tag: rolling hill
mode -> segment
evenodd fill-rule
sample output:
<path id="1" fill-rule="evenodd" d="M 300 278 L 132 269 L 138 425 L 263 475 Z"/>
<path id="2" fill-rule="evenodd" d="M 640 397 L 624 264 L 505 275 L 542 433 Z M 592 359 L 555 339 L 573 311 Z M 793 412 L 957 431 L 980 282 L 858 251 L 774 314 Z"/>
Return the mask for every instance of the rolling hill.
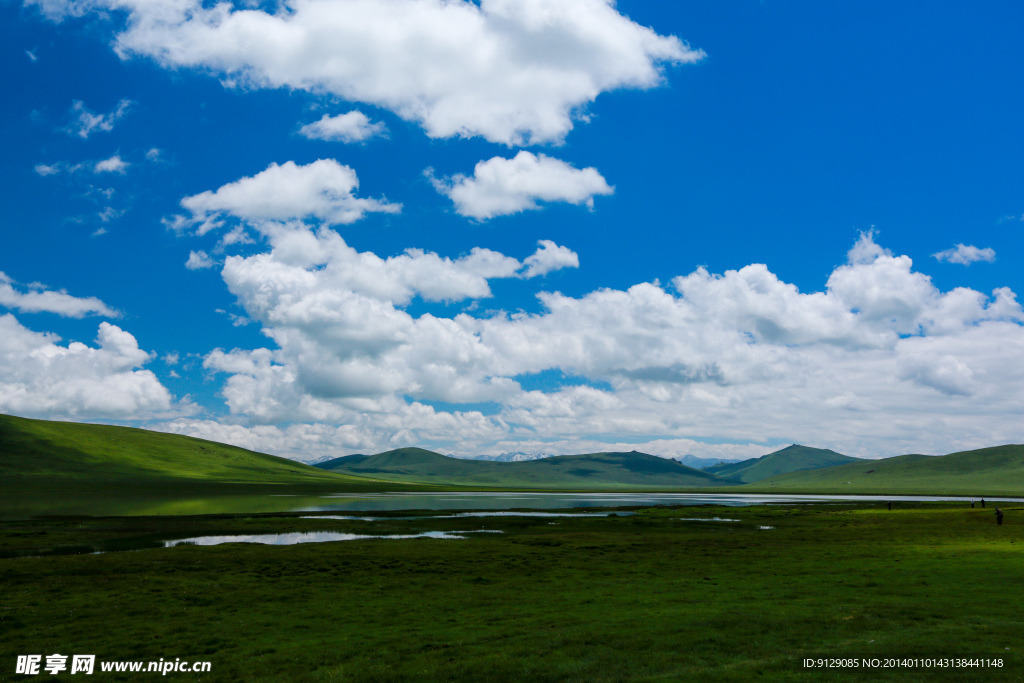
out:
<path id="1" fill-rule="evenodd" d="M 344 457 L 318 464 L 317 467 L 331 471 L 398 481 L 469 486 L 540 488 L 623 489 L 661 489 L 681 487 L 706 487 L 728 485 L 721 478 L 685 466 L 671 460 L 636 452 L 624 453 L 620 452 L 559 456 L 523 462 L 499 462 L 456 459 L 418 448 L 403 448 L 370 456 L 364 455 Z"/>
<path id="2" fill-rule="evenodd" d="M 200 439 L 127 427 L 39 420 L 0 415 L 0 490 L 17 491 L 44 490 L 90 490 L 111 486 L 122 490 L 127 486 L 191 488 L 197 486 L 246 484 L 333 485 L 369 485 L 369 480 L 329 472 L 287 459 Z"/>
<path id="3" fill-rule="evenodd" d="M 1024 445 L 1005 445 L 938 456 L 912 454 L 878 460 L 862 460 L 825 469 L 792 472 L 764 479 L 744 488 L 797 493 L 897 493 L 931 495 L 1001 495 L 1024 496 Z"/>
<path id="4" fill-rule="evenodd" d="M 127 427 L 37 420 L 0 415 L 0 492 L 63 491 L 175 491 L 221 489 L 230 490 L 267 485 L 297 487 L 328 487 L 340 491 L 408 490 L 437 485 L 503 488 L 625 490 L 729 487 L 730 491 L 745 492 L 989 495 L 1024 496 L 1024 445 L 1007 445 L 939 456 L 907 455 L 879 460 L 861 460 L 827 450 L 794 445 L 768 455 L 737 463 L 722 463 L 702 472 L 674 461 L 636 452 L 618 452 L 560 456 L 521 462 L 497 462 L 451 458 L 419 448 L 404 448 L 373 455 L 358 455 L 328 460 L 315 466 L 206 440 Z"/>
<path id="5" fill-rule="evenodd" d="M 808 447 L 795 444 L 764 456 L 734 463 L 725 463 L 706 468 L 705 472 L 740 483 L 752 483 L 790 472 L 826 468 L 860 461 L 860 459 L 840 454 L 830 450 Z"/>

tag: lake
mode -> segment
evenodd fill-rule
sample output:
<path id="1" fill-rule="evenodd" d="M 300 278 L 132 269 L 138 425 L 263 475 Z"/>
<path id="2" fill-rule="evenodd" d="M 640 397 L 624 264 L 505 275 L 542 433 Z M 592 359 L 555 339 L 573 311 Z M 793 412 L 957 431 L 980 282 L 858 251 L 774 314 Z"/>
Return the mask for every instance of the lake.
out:
<path id="1" fill-rule="evenodd" d="M 6 495 L 0 502 L 0 518 L 15 519 L 43 515 L 139 516 L 295 512 L 363 512 L 409 510 L 470 510 L 553 509 L 666 505 L 716 505 L 735 506 L 854 501 L 961 501 L 967 504 L 971 499 L 967 497 L 914 496 L 800 495 L 673 493 L 637 493 L 471 492 L 456 492 L 352 494 L 346 493 L 307 495 L 274 494 L 214 495 L 122 495 L 74 493 L 47 494 L 35 493 Z M 993 503 L 1000 501 L 1024 502 L 1024 498 L 992 498 L 986 499 Z"/>

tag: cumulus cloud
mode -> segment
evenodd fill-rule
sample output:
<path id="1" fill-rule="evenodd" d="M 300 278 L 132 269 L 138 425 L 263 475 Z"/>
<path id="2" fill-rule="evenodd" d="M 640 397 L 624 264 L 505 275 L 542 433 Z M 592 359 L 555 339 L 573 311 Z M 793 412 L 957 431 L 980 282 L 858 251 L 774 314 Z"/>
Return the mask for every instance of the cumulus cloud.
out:
<path id="1" fill-rule="evenodd" d="M 426 171 L 437 190 L 453 200 L 458 214 L 479 220 L 486 220 L 497 216 L 508 215 L 539 208 L 538 202 L 565 202 L 578 205 L 583 204 L 592 208 L 594 195 L 611 195 L 614 190 L 593 166 L 579 170 L 565 162 L 542 154 L 536 155 L 526 151 L 521 151 L 511 159 L 497 157 L 477 163 L 472 176 L 458 174 L 442 179 L 434 178 L 432 170 Z"/>
<path id="2" fill-rule="evenodd" d="M 996 257 L 995 251 L 990 248 L 978 248 L 974 246 L 959 243 L 953 248 L 938 252 L 932 255 L 936 260 L 965 265 L 981 261 L 988 262 L 994 262 Z"/>
<path id="3" fill-rule="evenodd" d="M 210 191 L 184 198 L 180 204 L 192 213 L 190 217 L 176 216 L 170 226 L 177 229 L 192 227 L 200 235 L 222 225 L 225 218 L 231 216 L 248 222 L 277 221 L 306 218 L 315 219 L 329 225 L 353 223 L 369 212 L 399 213 L 402 205 L 381 200 L 356 197 L 354 193 L 360 185 L 354 170 L 332 159 L 321 159 L 306 165 L 298 165 L 291 161 L 280 165 L 273 163 L 262 172 L 227 184 L 214 191 Z"/>
<path id="4" fill-rule="evenodd" d="M 565 246 L 560 246 L 549 240 L 540 240 L 538 250 L 532 255 L 526 258 L 524 262 L 525 268 L 524 277 L 529 278 L 544 275 L 550 272 L 564 268 L 579 268 L 579 257 L 575 252 Z"/>
<path id="5" fill-rule="evenodd" d="M 0 306 L 25 312 L 45 312 L 54 313 L 65 317 L 80 318 L 90 315 L 117 317 L 119 313 L 95 297 L 77 297 L 67 294 L 64 290 L 54 291 L 37 284 L 30 287 L 28 291 L 19 291 L 13 287 L 16 283 L 4 273 L 0 271 Z"/>
<path id="6" fill-rule="evenodd" d="M 530 277 L 531 259 L 550 270 L 560 266 L 555 260 L 570 261 L 574 253 L 547 240 L 542 241 L 540 248 L 524 262 L 492 250 L 478 247 L 457 258 L 442 257 L 435 253 L 411 248 L 396 256 L 382 258 L 371 252 L 359 252 L 347 244 L 336 232 L 325 229 L 314 232 L 299 224 L 274 225 L 267 235 L 273 251 L 249 257 L 228 256 L 225 263 L 224 277 L 232 291 L 241 294 L 259 286 L 260 277 L 275 282 L 288 282 L 289 294 L 270 286 L 260 305 L 274 308 L 280 296 L 293 297 L 306 310 L 294 309 L 293 314 L 314 318 L 335 309 L 339 315 L 346 315 L 346 305 L 362 301 L 351 314 L 371 318 L 379 314 L 379 323 L 389 316 L 387 308 L 407 306 L 415 297 L 434 302 L 454 302 L 491 297 L 488 279 Z M 367 329 L 375 323 L 368 319 Z"/>
<path id="7" fill-rule="evenodd" d="M 106 114 L 96 114 L 87 109 L 82 101 L 74 101 L 69 114 L 71 121 L 65 130 L 70 134 L 86 139 L 94 133 L 99 131 L 106 132 L 112 131 L 115 123 L 125 115 L 133 104 L 130 100 L 122 99 L 114 110 Z"/>
<path id="8" fill-rule="evenodd" d="M 510 144 L 558 142 L 573 128 L 574 116 L 603 92 L 623 88 L 649 89 L 662 83 L 664 65 L 698 62 L 705 55 L 674 36 L 663 36 L 617 12 L 611 0 L 484 0 L 478 4 L 467 0 L 289 0 L 273 13 L 250 5 L 236 8 L 227 3 L 209 5 L 193 0 L 168 3 L 128 0 L 28 0 L 51 18 L 114 10 L 128 12 L 126 28 L 114 40 L 120 56 L 145 55 L 170 68 L 199 68 L 219 75 L 227 83 L 243 87 L 302 89 L 378 106 L 421 125 L 431 137 L 475 136 Z"/>
<path id="9" fill-rule="evenodd" d="M 110 173 L 110 172 L 123 174 L 129 165 L 129 163 L 122 160 L 118 154 L 107 159 L 99 161 L 94 165 L 93 169 L 95 173 Z"/>
<path id="10" fill-rule="evenodd" d="M 735 443 L 808 441 L 854 454 L 883 456 L 878 447 L 922 450 L 929 443 L 987 444 L 1021 439 L 1007 418 L 1024 405 L 1024 372 L 1015 361 L 1024 349 L 1024 314 L 1011 291 L 1002 287 L 989 295 L 963 288 L 942 292 L 904 256 L 893 255 L 864 234 L 821 291 L 803 293 L 758 263 L 716 275 L 702 269 L 673 279 L 670 286 L 644 282 L 624 290 L 602 289 L 578 298 L 542 290 L 538 313 L 414 314 L 407 308 L 413 298 L 456 301 L 489 295 L 488 278 L 525 276 L 532 263 L 481 249 L 456 259 L 413 251 L 388 259 L 353 250 L 332 230 L 312 231 L 298 224 L 271 234 L 268 253 L 227 258 L 222 275 L 241 306 L 273 343 L 272 348 L 217 350 L 205 357 L 204 366 L 227 377 L 222 393 L 233 415 L 252 424 L 304 423 L 328 436 L 335 425 L 361 425 L 357 444 L 435 443 L 440 449 L 465 453 L 521 440 L 569 443 L 643 443 L 636 438 L 731 440 Z M 523 389 L 530 376 L 548 371 L 579 379 L 552 391 Z M 432 403 L 491 405 L 490 411 L 441 412 Z M 542 243 L 532 264 L 552 263 L 560 248 Z"/>
<path id="11" fill-rule="evenodd" d="M 215 263 L 207 254 L 205 251 L 199 250 L 201 251 L 190 251 L 189 257 L 185 265 L 186 268 L 190 270 L 195 270 L 208 269 L 213 267 Z"/>
<path id="12" fill-rule="evenodd" d="M 105 322 L 100 324 L 95 348 L 75 341 L 63 346 L 56 335 L 35 332 L 21 325 L 12 314 L 0 315 L 0 412 L 44 418 L 122 418 L 131 419 L 159 416 L 173 407 L 172 397 L 151 371 L 138 369 L 149 360 L 150 354 L 140 349 L 134 337 L 118 327 Z"/>
<path id="13" fill-rule="evenodd" d="M 387 128 L 383 122 L 371 123 L 368 117 L 357 109 L 344 114 L 333 117 L 325 114 L 319 121 L 305 125 L 299 130 L 300 134 L 308 138 L 349 143 L 360 142 L 375 137 L 386 136 Z"/>
<path id="14" fill-rule="evenodd" d="M 949 395 L 970 396 L 973 392 L 974 374 L 970 367 L 953 356 L 948 354 L 943 355 L 912 353 L 900 357 L 900 375 L 902 379 L 907 379 Z"/>

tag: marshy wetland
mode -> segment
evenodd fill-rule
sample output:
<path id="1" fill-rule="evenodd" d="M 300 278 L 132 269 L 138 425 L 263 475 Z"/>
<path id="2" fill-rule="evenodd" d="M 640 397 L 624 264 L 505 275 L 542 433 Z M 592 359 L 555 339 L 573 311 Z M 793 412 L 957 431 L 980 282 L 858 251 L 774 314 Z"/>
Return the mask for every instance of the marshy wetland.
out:
<path id="1" fill-rule="evenodd" d="M 0 522 L 0 583 L 0 640 L 3 652 L 95 652 L 110 659 L 188 658 L 213 662 L 211 680 L 293 681 L 494 680 L 569 681 L 621 680 L 864 680 L 864 672 L 804 670 L 801 658 L 898 655 L 1002 657 L 1000 670 L 928 670 L 928 680 L 1024 680 L 1021 656 L 1024 640 L 1017 587 L 1024 584 L 1024 504 L 1007 504 L 1005 524 L 996 527 L 992 507 L 971 509 L 961 502 L 903 502 L 890 511 L 879 501 L 745 506 L 642 506 L 596 509 L 586 516 L 491 515 L 473 517 L 434 511 L 375 512 L 364 517 L 275 513 L 113 517 L 43 517 Z M 165 547 L 171 541 L 210 536 L 288 535 L 302 532 L 375 537 L 280 546 L 249 542 Z M 871 680 L 923 680 L 921 671 L 877 670 Z M 464 535 L 458 540 L 411 536 Z"/>

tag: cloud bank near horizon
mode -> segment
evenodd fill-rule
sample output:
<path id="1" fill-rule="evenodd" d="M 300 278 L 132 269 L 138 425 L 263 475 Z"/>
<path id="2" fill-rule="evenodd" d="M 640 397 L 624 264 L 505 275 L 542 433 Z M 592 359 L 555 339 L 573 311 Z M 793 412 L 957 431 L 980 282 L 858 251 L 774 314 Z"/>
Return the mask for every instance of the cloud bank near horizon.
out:
<path id="1" fill-rule="evenodd" d="M 249 319 L 258 322 L 273 347 L 212 351 L 204 366 L 226 377 L 223 395 L 236 424 L 219 431 L 208 422 L 180 420 L 166 428 L 183 433 L 220 434 L 252 447 L 251 432 L 288 455 L 316 455 L 421 444 L 460 454 L 529 448 L 551 451 L 554 442 L 571 451 L 600 443 L 659 444 L 663 455 L 736 453 L 737 445 L 800 440 L 863 455 L 879 454 L 868 445 L 881 440 L 913 450 L 943 443 L 981 445 L 1010 436 L 1004 417 L 1019 405 L 1023 374 L 1011 360 L 1024 349 L 1024 312 L 1012 291 L 1002 287 L 987 295 L 962 287 L 943 293 L 904 256 L 894 255 L 863 233 L 820 292 L 803 293 L 759 263 L 717 275 L 700 268 L 665 285 L 643 282 L 624 290 L 601 289 L 577 298 L 544 289 L 536 294 L 544 309 L 539 313 L 413 314 L 407 310 L 413 299 L 467 303 L 490 295 L 488 279 L 513 276 L 531 263 L 481 249 L 455 260 L 415 251 L 387 260 L 351 249 L 336 232 L 283 223 L 268 233 L 268 250 L 249 256 L 228 256 L 221 275 Z M 523 388 L 534 376 L 553 372 L 578 381 L 550 391 Z M 563 246 L 542 244 L 535 257 Z M 732 442 L 711 447 L 700 439 Z"/>
<path id="2" fill-rule="evenodd" d="M 475 312 L 474 302 L 491 297 L 491 279 L 526 279 L 580 263 L 573 251 L 545 239 L 523 260 L 480 247 L 454 259 L 415 249 L 389 259 L 351 248 L 336 231 L 303 223 L 258 222 L 266 246 L 252 255 L 226 255 L 220 275 L 241 308 L 273 344 L 263 348 L 212 350 L 203 359 L 204 368 L 224 378 L 222 394 L 231 416 L 222 426 L 196 414 L 196 407 L 178 401 L 144 365 L 151 357 L 126 330 L 102 322 L 96 348 L 75 342 L 63 347 L 52 334 L 32 332 L 8 313 L 0 362 L 5 411 L 35 416 L 132 418 L 161 414 L 178 418 L 153 427 L 297 457 L 337 454 L 418 444 L 461 455 L 524 449 L 577 452 L 617 443 L 667 456 L 751 457 L 767 443 L 799 441 L 858 455 L 881 455 L 872 444 L 887 442 L 892 452 L 977 446 L 1013 438 L 1007 420 L 1023 399 L 1024 372 L 1015 361 L 1024 350 L 1024 313 L 1011 290 L 998 287 L 990 296 L 961 286 L 943 293 L 904 256 L 894 255 L 863 233 L 820 291 L 803 293 L 759 263 L 714 275 L 701 267 L 666 284 L 640 283 L 624 290 L 600 289 L 577 298 L 540 288 L 540 313 Z M 53 293 L 48 309 L 65 315 L 110 314 L 102 301 Z M 415 300 L 446 302 L 459 311 L 414 314 L 408 309 Z M 549 373 L 571 380 L 551 390 L 530 389 L 531 378 Z M 7 297 L 0 304 L 15 307 L 23 301 Z"/>

